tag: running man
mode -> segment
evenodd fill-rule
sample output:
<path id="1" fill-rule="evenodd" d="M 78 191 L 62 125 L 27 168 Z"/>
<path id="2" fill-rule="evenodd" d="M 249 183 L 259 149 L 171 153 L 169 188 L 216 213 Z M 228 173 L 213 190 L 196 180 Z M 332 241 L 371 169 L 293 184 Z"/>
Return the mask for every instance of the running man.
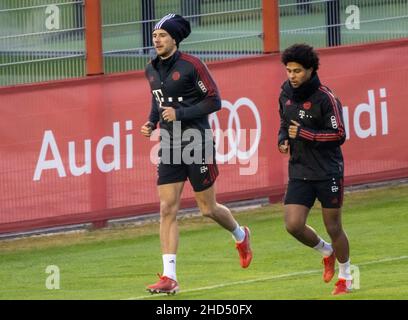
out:
<path id="1" fill-rule="evenodd" d="M 350 269 L 349 248 L 348 238 L 342 227 L 341 212 L 344 191 L 343 187 L 344 165 L 342 152 L 340 147 L 344 142 L 346 137 L 344 128 L 341 103 L 327 87 L 321 84 L 317 72 L 319 65 L 319 57 L 312 47 L 305 44 L 295 44 L 284 51 L 280 60 L 285 66 L 288 80 L 283 83 L 279 101 L 279 110 L 281 123 L 278 138 L 278 147 L 280 152 L 285 154 L 290 152 L 289 167 L 289 180 L 284 202 L 286 230 L 299 241 L 305 245 L 315 249 L 323 255 L 324 272 L 323 277 L 324 282 L 330 282 L 335 273 L 335 262 L 337 257 L 339 268 L 338 280 L 332 293 L 334 295 L 343 294 L 350 291 L 352 278 Z M 306 224 L 308 215 L 315 202 L 316 198 L 321 202 L 323 219 L 327 232 L 331 239 L 331 244 L 324 241 L 313 228 Z"/>
<path id="2" fill-rule="evenodd" d="M 178 51 L 179 43 L 191 33 L 190 23 L 180 15 L 168 14 L 155 25 L 152 35 L 157 57 L 148 64 L 145 72 L 152 94 L 152 102 L 149 120 L 141 127 L 141 133 L 148 138 L 160 124 L 160 144 L 157 185 L 160 202 L 160 236 L 163 264 L 163 272 L 157 283 L 148 286 L 147 290 L 152 293 L 176 293 L 179 289 L 176 273 L 176 260 L 179 238 L 178 226 L 176 218 L 185 181 L 189 179 L 194 191 L 195 198 L 201 214 L 212 219 L 225 229 L 232 233 L 239 254 L 241 267 L 247 268 L 252 261 L 252 252 L 250 246 L 250 231 L 248 227 L 241 227 L 233 217 L 229 209 L 216 201 L 215 181 L 218 175 L 218 170 L 215 159 L 214 141 L 208 119 L 209 114 L 221 109 L 221 101 L 217 87 L 204 63 L 194 56 Z"/>

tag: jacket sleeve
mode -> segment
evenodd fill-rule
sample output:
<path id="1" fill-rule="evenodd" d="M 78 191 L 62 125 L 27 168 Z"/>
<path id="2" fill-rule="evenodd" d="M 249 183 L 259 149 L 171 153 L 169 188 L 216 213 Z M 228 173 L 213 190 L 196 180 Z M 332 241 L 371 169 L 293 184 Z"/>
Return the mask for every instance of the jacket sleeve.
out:
<path id="1" fill-rule="evenodd" d="M 200 102 L 193 105 L 189 105 L 185 103 L 185 107 L 183 108 L 176 109 L 176 120 L 189 120 L 193 119 L 200 118 L 209 114 L 217 111 L 221 109 L 221 100 L 218 91 L 217 87 L 206 66 L 201 61 L 197 60 L 198 62 L 193 65 L 192 80 L 194 83 L 197 93 L 201 98 Z"/>
<path id="2" fill-rule="evenodd" d="M 289 140 L 288 129 L 288 127 L 286 122 L 284 119 L 282 103 L 281 102 L 279 98 L 279 107 L 280 123 L 280 127 L 278 135 L 278 146 L 282 144 L 283 144 L 284 140 Z"/>
<path id="3" fill-rule="evenodd" d="M 151 108 L 148 121 L 153 125 L 151 126 L 153 130 L 157 128 L 157 123 L 159 122 L 160 118 L 159 109 L 157 105 L 157 102 L 155 98 L 152 93 Z M 151 70 L 152 66 L 150 61 L 149 63 L 146 67 L 145 72 L 145 76 L 148 81 L 149 77 Z"/>
<path id="4" fill-rule="evenodd" d="M 323 121 L 323 128 L 319 130 L 315 130 L 301 126 L 298 132 L 296 140 L 298 139 L 312 143 L 315 148 L 328 148 L 340 146 L 345 142 L 346 136 L 343 118 L 341 102 L 337 99 L 334 96 L 330 91 L 325 92 L 326 96 L 322 103 Z"/>
<path id="5" fill-rule="evenodd" d="M 159 122 L 160 118 L 159 110 L 158 108 L 156 99 L 152 96 L 151 108 L 150 112 L 149 119 L 148 121 L 153 124 L 152 128 L 153 130 L 157 128 L 157 123 Z"/>

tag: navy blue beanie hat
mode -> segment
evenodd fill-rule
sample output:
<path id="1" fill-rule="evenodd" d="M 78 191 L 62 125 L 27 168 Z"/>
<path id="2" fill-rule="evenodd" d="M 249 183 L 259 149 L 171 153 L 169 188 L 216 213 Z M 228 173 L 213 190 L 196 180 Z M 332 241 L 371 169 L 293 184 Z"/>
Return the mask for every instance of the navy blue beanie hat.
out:
<path id="1" fill-rule="evenodd" d="M 176 14 L 169 14 L 165 16 L 155 25 L 154 30 L 163 29 L 168 32 L 173 39 L 175 39 L 177 46 L 178 46 L 180 42 L 184 39 L 188 37 L 191 32 L 190 23 L 185 19 L 181 16 Z"/>

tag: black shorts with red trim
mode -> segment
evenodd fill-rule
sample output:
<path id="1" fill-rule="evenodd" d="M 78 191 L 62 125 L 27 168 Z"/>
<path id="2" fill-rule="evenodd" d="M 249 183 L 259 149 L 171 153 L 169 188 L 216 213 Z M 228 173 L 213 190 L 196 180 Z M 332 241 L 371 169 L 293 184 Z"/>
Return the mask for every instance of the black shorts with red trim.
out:
<path id="1" fill-rule="evenodd" d="M 342 177 L 334 177 L 327 180 L 313 180 L 291 179 L 290 178 L 284 200 L 284 204 L 296 204 L 303 205 L 309 208 L 313 207 L 316 198 L 321 202 L 322 208 L 341 208 L 343 203 L 344 190 Z"/>
<path id="2" fill-rule="evenodd" d="M 183 161 L 183 159 L 178 163 L 173 162 L 168 163 L 159 160 L 158 169 L 158 176 L 157 185 L 161 185 L 180 182 L 189 180 L 195 192 L 201 192 L 211 187 L 214 183 L 219 173 L 215 158 L 215 149 L 209 159 L 202 158 L 201 163 L 192 163 L 188 164 Z"/>

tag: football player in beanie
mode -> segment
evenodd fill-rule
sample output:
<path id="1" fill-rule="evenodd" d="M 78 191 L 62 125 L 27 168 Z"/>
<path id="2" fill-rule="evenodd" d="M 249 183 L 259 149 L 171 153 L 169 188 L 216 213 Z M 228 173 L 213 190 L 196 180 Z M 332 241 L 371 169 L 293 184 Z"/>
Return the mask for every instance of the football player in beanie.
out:
<path id="1" fill-rule="evenodd" d="M 212 219 L 233 235 L 239 255 L 241 267 L 247 268 L 252 261 L 252 252 L 250 246 L 250 232 L 248 227 L 241 227 L 233 217 L 230 210 L 216 201 L 215 181 L 218 175 L 218 170 L 215 160 L 214 141 L 208 119 L 209 114 L 221 109 L 221 101 L 217 87 L 204 63 L 199 58 L 178 51 L 179 44 L 191 33 L 190 23 L 178 14 L 167 14 L 155 25 L 152 35 L 157 57 L 148 64 L 145 72 L 152 94 L 152 101 L 149 119 L 141 128 L 142 135 L 149 137 L 160 124 L 160 143 L 157 186 L 160 203 L 160 237 L 163 265 L 163 272 L 157 283 L 148 286 L 147 290 L 152 293 L 176 293 L 179 289 L 176 273 L 176 260 L 179 238 L 178 226 L 176 217 L 179 209 L 181 196 L 187 178 L 193 189 L 195 198 L 201 214 Z M 194 133 L 186 140 L 181 138 L 187 130 Z M 192 156 L 194 161 L 190 161 Z"/>
<path id="2" fill-rule="evenodd" d="M 317 72 L 319 65 L 319 58 L 313 47 L 306 44 L 296 44 L 283 51 L 281 60 L 286 69 L 288 80 L 283 83 L 279 101 L 279 110 L 281 123 L 278 138 L 278 148 L 280 152 L 285 154 L 290 153 L 289 166 L 289 180 L 284 200 L 285 208 L 285 223 L 287 231 L 299 241 L 305 245 L 313 248 L 319 252 L 323 257 L 324 270 L 323 277 L 324 282 L 330 282 L 335 273 L 335 265 L 336 257 L 339 264 L 339 278 L 332 293 L 335 295 L 348 293 L 351 288 L 352 277 L 350 267 L 348 238 L 342 227 L 341 210 L 343 199 L 343 186 L 344 164 L 341 146 L 346 138 L 345 128 L 343 123 L 342 108 L 340 101 L 327 87 L 321 84 Z M 316 198 L 321 202 L 323 218 L 326 229 L 331 239 L 331 244 L 324 241 L 313 228 L 306 224 L 307 218 Z"/>

